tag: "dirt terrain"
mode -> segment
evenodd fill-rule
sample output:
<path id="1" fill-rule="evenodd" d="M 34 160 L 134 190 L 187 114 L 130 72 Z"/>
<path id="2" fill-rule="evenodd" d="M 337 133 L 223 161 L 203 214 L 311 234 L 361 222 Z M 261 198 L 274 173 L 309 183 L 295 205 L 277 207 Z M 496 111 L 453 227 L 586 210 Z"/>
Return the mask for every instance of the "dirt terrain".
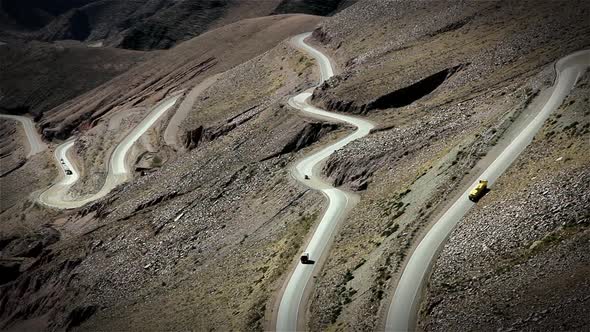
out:
<path id="1" fill-rule="evenodd" d="M 364 190 L 362 200 L 342 227 L 315 289 L 310 305 L 309 328 L 313 330 L 336 329 L 374 330 L 382 327 L 395 283 L 408 252 L 420 235 L 456 193 L 456 188 L 475 179 L 470 173 L 472 167 L 496 145 L 499 139 L 519 117 L 540 91 L 553 83 L 551 62 L 576 50 L 590 47 L 587 37 L 590 26 L 582 13 L 589 12 L 586 4 L 563 8 L 557 3 L 545 1 L 514 4 L 506 2 L 433 2 L 428 5 L 418 2 L 357 3 L 323 22 L 314 34 L 339 63 L 342 72 L 314 94 L 314 102 L 331 110 L 357 113 L 374 119 L 382 126 L 375 133 L 342 149 L 325 164 L 324 171 L 334 182 L 356 190 Z"/>
<path id="2" fill-rule="evenodd" d="M 109 48 L 91 48 L 76 42 L 52 44 L 36 41 L 26 43 L 18 42 L 5 45 L 0 48 L 0 70 L 2 74 L 0 78 L 0 110 L 5 113 L 22 114 L 27 113 L 39 118 L 46 112 L 100 85 L 121 74 L 135 65 L 158 54 Z"/>
<path id="3" fill-rule="evenodd" d="M 580 0 L 567 6 L 555 1 L 324 1 L 299 0 L 258 2 L 204 1 L 149 1 L 142 7 L 130 2 L 60 1 L 62 8 L 47 10 L 45 2 L 29 0 L 34 15 L 21 16 L 22 9 L 0 10 L 3 34 L 15 39 L 43 35 L 52 40 L 68 36 L 82 16 L 90 18 L 92 30 L 79 40 L 140 49 L 167 49 L 149 52 L 85 46 L 78 42 L 12 44 L 0 46 L 0 55 L 48 69 L 32 76 L 57 91 L 53 94 L 33 83 L 34 90 L 8 90 L 12 83 L 23 87 L 34 79 L 12 67 L 7 81 L 0 80 L 4 110 L 39 113 L 38 126 L 51 149 L 26 161 L 22 129 L 10 121 L 0 121 L 0 207 L 0 330 L 269 330 L 281 289 L 325 207 L 325 197 L 299 184 L 288 172 L 296 160 L 352 130 L 341 125 L 303 117 L 286 103 L 289 97 L 314 85 L 319 75 L 314 61 L 285 42 L 291 36 L 315 29 L 311 42 L 335 61 L 337 75 L 315 91 L 312 102 L 331 111 L 359 114 L 379 125 L 372 133 L 336 152 L 321 169 L 332 184 L 360 193 L 361 199 L 342 224 L 309 298 L 306 327 L 310 330 L 381 330 L 402 266 L 418 240 L 466 184 L 476 180 L 478 161 L 495 156 L 509 137 L 537 111 L 554 80 L 553 62 L 573 51 L 590 47 L 589 3 Z M 435 263 L 418 325 L 423 330 L 482 330 L 587 329 L 588 271 L 588 182 L 590 129 L 588 107 L 590 77 L 587 73 L 524 153 L 479 204 L 462 219 Z M 104 181 L 107 159 L 117 143 L 160 101 L 178 92 L 183 98 L 196 85 L 217 74 L 217 80 L 200 93 L 176 132 L 180 146 L 166 146 L 162 135 L 175 108 L 153 126 L 132 148 L 133 178 L 103 198 L 74 211 L 59 211 L 42 207 L 34 199 L 58 175 L 51 154 L 56 144 L 75 135 L 77 139 L 73 154 L 83 176 L 70 193 L 77 196 L 94 192 Z M 93 79 L 80 81 L 78 90 L 62 90 L 52 68 L 61 66 Z M 181 17 L 192 27 L 186 31 L 161 28 Z M 143 18 L 135 25 L 119 30 L 123 16 Z M 279 15 L 293 10 L 333 16 Z M 122 16 L 105 19 L 115 8 Z"/>
<path id="4" fill-rule="evenodd" d="M 16 1 L 5 0 L 0 3 L 0 41 L 12 42 L 16 40 L 39 40 L 48 42 L 62 40 L 77 40 L 96 47 L 108 46 L 138 50 L 167 49 L 210 30 L 245 19 L 276 14 L 300 13 L 314 15 L 327 15 L 341 9 L 355 1 L 349 0 L 332 0 L 328 1 L 306 0 L 269 0 L 259 1 L 205 0 L 196 1 L 188 0 L 159 0 L 137 1 L 115 0 L 110 1 L 90 0 L 63 0 L 59 1 L 27 0 Z"/>
<path id="5" fill-rule="evenodd" d="M 561 107 L 545 125 L 532 144 L 488 195 L 465 217 L 463 222 L 452 234 L 435 267 L 426 301 L 423 305 L 422 329 L 444 331 L 460 327 L 468 329 L 503 330 L 581 330 L 588 327 L 587 302 L 590 297 L 590 281 L 587 276 L 590 257 L 588 250 L 590 215 L 589 182 L 585 181 L 590 175 L 590 119 L 589 115 L 590 74 L 586 73 Z"/>
<path id="6" fill-rule="evenodd" d="M 75 148 L 78 159 L 82 160 L 82 181 L 74 187 L 80 194 L 88 194 L 100 187 L 105 173 L 106 162 L 114 143 L 123 138 L 126 132 L 139 122 L 144 114 L 168 93 L 182 91 L 186 94 L 195 85 L 207 78 L 245 62 L 240 68 L 259 68 L 247 61 L 268 50 L 290 35 L 311 30 L 320 17 L 300 15 L 278 15 L 269 17 L 246 20 L 217 29 L 186 42 L 134 68 L 101 86 L 48 113 L 42 120 L 45 137 L 65 138 L 73 132 L 82 132 Z M 210 134 L 215 138 L 234 128 L 226 120 L 229 116 L 234 117 L 249 110 L 252 117 L 254 111 L 250 108 L 260 104 L 283 85 L 291 87 L 293 83 L 286 78 L 295 78 L 300 73 L 275 75 L 275 71 L 267 68 L 260 76 L 248 75 L 219 81 L 210 89 L 231 91 L 230 100 L 226 94 L 204 94 L 201 99 L 221 100 L 219 107 L 208 110 L 209 105 L 201 105 L 199 100 L 195 105 L 193 115 L 185 120 L 182 132 L 178 134 L 187 147 L 194 147 L 196 137 L 187 137 L 199 132 L 201 125 L 219 132 Z M 152 165 L 151 159 L 166 161 L 174 156 L 168 148 L 162 146 L 162 135 L 166 122 L 160 121 L 148 136 L 153 138 L 149 144 L 136 150 L 134 157 L 150 159 L 140 162 L 148 169 L 160 167 L 161 161 Z M 114 136 L 104 136 L 104 129 L 114 116 L 128 118 Z M 196 123 L 191 117 L 199 117 L 212 113 L 215 117 L 205 118 Z M 303 64 L 298 64 L 289 59 L 299 72 L 305 69 Z M 248 87 L 260 86 L 260 94 L 255 94 Z M 264 66 L 266 62 L 258 60 L 257 65 Z M 240 90 L 232 90 L 237 84 L 241 84 Z M 237 91 L 243 91 L 243 96 L 234 95 Z M 267 80 L 261 79 L 262 74 L 266 75 Z M 238 38 L 237 31 L 241 33 Z"/>
<path id="7" fill-rule="evenodd" d="M 2 130 L 0 131 L 1 135 L 0 140 L 2 144 L 0 147 L 0 154 L 2 162 L 0 164 L 0 176 L 5 176 L 19 167 L 23 165 L 26 161 L 26 150 L 22 143 L 26 138 L 23 128 L 20 126 L 19 122 L 5 119 L 1 119 L 0 125 Z"/>
<path id="8" fill-rule="evenodd" d="M 288 177 L 287 165 L 311 144 L 321 139 L 329 139 L 338 131 L 338 126 L 303 119 L 284 105 L 285 97 L 317 80 L 317 73 L 312 61 L 283 42 L 274 47 L 266 31 L 271 31 L 275 42 L 312 28 L 319 18 L 310 16 L 275 16 L 268 18 L 241 22 L 217 32 L 215 42 L 227 31 L 251 32 L 257 50 L 246 48 L 248 41 L 231 41 L 240 52 L 225 54 L 207 75 L 228 67 L 241 56 L 252 54 L 252 59 L 222 74 L 216 87 L 206 91 L 183 126 L 188 134 L 202 127 L 203 136 L 187 146 L 187 152 L 162 159 L 156 169 L 118 188 L 103 200 L 51 222 L 51 227 L 59 229 L 63 241 L 46 243 L 39 255 L 32 257 L 8 256 L 22 260 L 20 271 L 11 281 L 2 286 L 2 327 L 18 329 L 33 325 L 51 329 L 69 328 L 123 330 L 148 328 L 201 329 L 259 329 L 264 325 L 265 309 L 313 222 L 321 209 L 321 196 L 299 186 Z M 116 139 L 106 138 L 105 126 L 112 126 L 119 136 L 136 121 L 134 114 L 144 112 L 134 106 L 133 112 L 110 112 L 78 139 L 87 147 L 75 151 L 80 159 L 86 161 L 93 153 L 94 146 L 111 146 Z M 164 73 L 180 64 L 189 68 L 202 62 L 189 49 L 202 49 L 207 41 L 205 34 L 192 44 L 178 46 L 168 58 L 177 61 L 152 70 Z M 166 73 L 169 90 L 187 87 L 196 82 L 195 71 Z M 146 143 L 156 148 L 151 155 L 160 157 L 166 153 L 160 142 L 162 123 L 138 147 L 143 150 Z M 2 236 L 6 248 L 19 245 L 25 240 L 8 232 Z M 157 101 L 157 85 L 142 93 L 128 94 L 140 99 L 142 95 Z M 256 57 L 253 52 L 262 52 L 263 39 L 271 50 Z M 299 211 L 298 206 L 310 207 L 309 211 Z M 201 111 L 202 107 L 212 108 L 215 112 Z M 39 289 L 34 285 L 52 285 Z M 203 315 L 193 315 L 198 309 Z"/>

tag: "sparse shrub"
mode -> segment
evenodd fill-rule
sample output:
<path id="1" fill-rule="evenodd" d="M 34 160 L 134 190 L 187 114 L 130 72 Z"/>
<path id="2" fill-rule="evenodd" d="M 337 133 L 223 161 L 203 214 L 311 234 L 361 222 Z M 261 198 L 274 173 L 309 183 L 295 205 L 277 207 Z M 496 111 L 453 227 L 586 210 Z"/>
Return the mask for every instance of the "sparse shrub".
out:
<path id="1" fill-rule="evenodd" d="M 354 275 L 352 274 L 350 270 L 347 270 L 346 274 L 345 275 L 345 283 L 350 281 L 350 280 L 354 279 Z"/>
<path id="2" fill-rule="evenodd" d="M 152 164 L 154 167 L 158 167 L 162 165 L 162 158 L 160 157 L 161 156 L 155 155 L 152 160 Z"/>
<path id="3" fill-rule="evenodd" d="M 362 266 L 366 261 L 366 259 L 362 258 L 361 259 L 357 265 L 354 265 L 356 266 L 352 269 L 355 270 L 356 270 Z"/>
<path id="4" fill-rule="evenodd" d="M 381 233 L 381 235 L 387 237 L 394 233 L 399 229 L 399 225 L 398 224 L 394 224 L 392 227 L 388 228 Z"/>

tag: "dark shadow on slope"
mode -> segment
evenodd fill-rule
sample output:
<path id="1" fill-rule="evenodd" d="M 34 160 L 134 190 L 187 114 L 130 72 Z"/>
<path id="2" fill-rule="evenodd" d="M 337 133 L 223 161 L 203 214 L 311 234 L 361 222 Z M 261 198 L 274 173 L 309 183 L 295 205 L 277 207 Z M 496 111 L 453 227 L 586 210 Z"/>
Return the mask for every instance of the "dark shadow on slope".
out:
<path id="1" fill-rule="evenodd" d="M 290 14 L 295 13 L 324 16 L 330 16 L 355 3 L 357 0 L 282 0 L 272 13 L 273 15 L 280 14 Z"/>
<path id="2" fill-rule="evenodd" d="M 325 135 L 339 128 L 337 124 L 313 122 L 315 123 L 308 123 L 296 134 L 292 136 L 286 143 L 281 150 L 261 159 L 261 162 L 277 157 L 284 154 L 296 152 L 319 141 Z"/>
<path id="3" fill-rule="evenodd" d="M 454 67 L 443 70 L 427 77 L 411 85 L 382 96 L 380 97 L 370 104 L 369 109 L 382 109 L 403 107 L 409 105 L 431 93 L 455 73 L 463 67 L 463 65 L 459 65 Z"/>
<path id="4" fill-rule="evenodd" d="M 434 36 L 438 34 L 455 31 L 461 28 L 471 21 L 472 17 L 469 17 L 464 19 L 447 25 L 429 34 L 429 36 Z"/>

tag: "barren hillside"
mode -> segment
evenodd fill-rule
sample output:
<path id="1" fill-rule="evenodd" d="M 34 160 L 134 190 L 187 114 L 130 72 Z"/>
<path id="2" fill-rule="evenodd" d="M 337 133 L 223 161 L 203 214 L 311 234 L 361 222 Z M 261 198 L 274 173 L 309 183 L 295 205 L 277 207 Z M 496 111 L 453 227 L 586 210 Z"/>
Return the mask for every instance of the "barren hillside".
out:
<path id="1" fill-rule="evenodd" d="M 288 36 L 311 29 L 319 19 L 313 16 L 300 16 L 279 15 L 264 18 L 247 20 L 229 25 L 198 37 L 164 53 L 160 56 L 138 66 L 109 82 L 51 111 L 42 120 L 45 137 L 65 138 L 73 132 L 82 132 L 76 146 L 76 152 L 82 163 L 83 180 L 74 188 L 83 194 L 95 192 L 104 182 L 106 160 L 114 146 L 145 114 L 153 105 L 171 92 L 184 90 L 185 94 L 194 85 L 215 74 L 221 73 L 266 51 Z M 226 95 L 218 107 L 209 111 L 215 116 L 199 123 L 192 122 L 190 118 L 183 125 L 184 129 L 177 135 L 190 146 L 190 131 L 197 130 L 199 126 L 216 127 L 222 122 L 260 104 L 282 85 L 291 84 L 286 77 L 278 77 L 274 82 L 265 78 L 273 78 L 274 71 L 268 69 L 259 76 L 240 77 L 228 80 L 224 88 L 230 91 L 238 82 L 247 86 L 261 85 L 260 94 L 244 89 L 244 95 L 249 95 L 250 100 L 244 97 L 229 105 Z M 156 138 L 151 147 L 140 152 L 151 152 L 144 157 L 153 158 L 156 154 L 162 161 L 172 157 L 166 148 L 159 148 L 161 129 L 151 135 Z M 104 135 L 105 128 L 114 116 L 128 118 L 115 135 Z M 223 86 L 223 79 L 210 89 L 218 90 L 217 86 Z M 195 109 L 194 113 L 199 114 L 204 111 Z M 216 95 L 210 101 L 216 100 Z"/>
<path id="2" fill-rule="evenodd" d="M 311 30 L 319 18 L 311 16 L 274 16 L 268 18 L 249 20 L 222 28 L 213 35 L 206 34 L 182 45 L 111 82 L 109 88 L 100 88 L 72 102 L 78 111 L 85 98 L 108 98 L 111 94 L 120 98 L 111 102 L 119 111 L 105 112 L 92 129 L 85 131 L 77 155 L 85 162 L 98 155 L 89 146 L 112 147 L 117 137 L 106 139 L 103 124 L 115 121 L 138 121 L 132 115 L 139 105 L 151 106 L 169 91 L 187 88 L 209 75 L 230 69 L 220 76 L 219 83 L 202 97 L 183 126 L 188 133 L 201 127 L 208 133 L 184 154 L 172 155 L 160 144 L 161 123 L 150 136 L 152 150 L 142 143 L 138 148 L 166 162 L 151 173 L 117 189 L 103 200 L 76 213 L 68 214 L 58 222 L 48 220 L 48 226 L 59 230 L 65 239 L 22 261 L 21 274 L 2 286 L 3 326 L 17 329 L 32 325 L 55 329 L 77 326 L 90 318 L 80 329 L 122 330 L 150 328 L 199 329 L 260 329 L 264 324 L 266 304 L 280 286 L 285 270 L 321 208 L 321 196 L 297 186 L 288 178 L 285 167 L 300 150 L 320 139 L 328 137 L 339 127 L 314 121 L 305 121 L 284 106 L 285 96 L 316 81 L 314 62 L 280 41 L 299 32 Z M 23 242 L 16 230 L 6 227 L 3 236 L 6 249 Z M 145 89 L 129 90 L 129 84 L 143 84 Z M 296 206 L 309 206 L 311 210 L 300 212 Z M 232 35 L 235 31 L 241 31 L 242 41 Z M 105 165 L 83 164 L 98 170 Z M 34 284 L 53 285 L 38 290 Z M 153 83 L 144 81 L 144 77 L 153 77 Z M 231 46 L 234 52 L 221 52 Z M 195 310 L 203 311 L 203 315 L 194 315 Z"/>
<path id="3" fill-rule="evenodd" d="M 16 114 L 28 113 L 34 116 L 38 116 L 96 87 L 121 74 L 135 65 L 156 55 L 155 51 L 150 53 L 109 48 L 91 48 L 75 42 L 55 44 L 34 41 L 26 43 L 12 43 L 0 47 L 0 70 L 2 74 L 0 78 L 0 111 Z"/>
<path id="4" fill-rule="evenodd" d="M 136 49 L 166 49 L 149 52 L 84 46 L 77 42 L 12 44 L 0 46 L 0 56 L 12 61 L 1 81 L 4 110 L 39 112 L 38 125 L 51 149 L 25 160 L 24 133 L 16 123 L 2 119 L 0 141 L 0 329 L 113 331 L 174 330 L 275 330 L 277 310 L 289 278 L 328 205 L 326 197 L 297 181 L 290 172 L 298 160 L 352 132 L 352 127 L 305 116 L 287 103 L 289 98 L 314 86 L 321 74 L 315 59 L 294 47 L 289 38 L 303 32 L 314 31 L 308 42 L 334 60 L 336 75 L 317 88 L 310 99 L 316 107 L 361 117 L 377 124 L 369 134 L 337 150 L 315 169 L 334 186 L 359 195 L 360 201 L 339 224 L 325 254 L 313 265 L 319 273 L 310 277 L 309 300 L 298 309 L 302 326 L 311 331 L 382 331 L 395 288 L 410 255 L 433 224 L 538 113 L 553 92 L 555 61 L 575 51 L 590 48 L 590 4 L 586 1 L 443 1 L 313 0 L 231 1 L 149 1 L 143 2 L 57 1 L 51 9 L 46 2 L 29 0 L 20 5 L 3 0 L 0 19 L 11 36 L 48 36 L 47 41 L 66 37 Z M 419 330 L 586 330 L 590 325 L 588 310 L 588 246 L 590 143 L 590 74 L 585 73 L 531 143 L 477 204 L 460 220 L 436 260 L 419 309 Z M 73 210 L 50 209 L 38 202 L 38 195 L 58 179 L 53 152 L 63 140 L 76 139 L 70 154 L 81 174 L 69 193 L 74 199 L 98 191 L 106 180 L 108 160 L 119 143 L 162 101 L 177 95 L 180 99 L 132 145 L 127 161 L 132 171 L 130 179 L 100 199 Z M 55 67 L 80 74 L 65 91 Z M 81 19 L 90 27 L 86 36 L 71 36 Z M 175 139 L 173 145 L 163 136 L 168 128 Z M 37 68 L 38 72 L 21 72 L 19 67 Z M 293 11 L 332 16 L 287 14 Z"/>
<path id="5" fill-rule="evenodd" d="M 90 0 L 64 0 L 56 1 L 28 0 L 1 0 L 0 5 L 0 18 L 3 18 L 0 28 L 0 41 L 10 41 L 22 39 L 47 41 L 68 40 L 77 40 L 93 45 L 100 45 L 139 50 L 167 49 L 210 30 L 245 19 L 275 14 L 284 14 L 299 13 L 315 15 L 327 15 L 349 4 L 350 0 L 332 0 L 328 1 L 308 0 L 275 0 L 253 1 L 223 0 L 178 1 L 168 0 L 131 1 L 119 0 L 110 1 Z"/>
<path id="6" fill-rule="evenodd" d="M 570 7 L 552 1 L 504 2 L 387 2 L 365 1 L 352 6 L 324 22 L 313 34 L 339 64 L 342 72 L 314 93 L 313 101 L 331 110 L 365 115 L 379 121 L 382 129 L 363 140 L 345 147 L 327 161 L 324 171 L 337 185 L 344 185 L 354 190 L 364 190 L 363 199 L 342 226 L 311 299 L 309 329 L 316 330 L 333 328 L 372 330 L 382 328 L 395 284 L 406 258 L 429 223 L 435 220 L 461 188 L 475 179 L 477 169 L 471 169 L 483 156 L 495 154 L 494 147 L 505 133 L 509 136 L 512 124 L 524 114 L 539 92 L 553 83 L 552 62 L 573 51 L 588 48 L 590 26 L 586 16 L 590 9 L 584 1 Z M 531 312 L 522 301 L 522 311 L 511 317 L 513 321 L 526 318 Z M 446 329 L 459 329 L 459 321 L 453 324 L 449 313 Z M 465 311 L 465 320 L 476 318 Z M 439 294 L 444 297 L 448 294 L 440 289 Z M 571 284 L 572 290 L 583 286 Z M 463 245 L 476 246 L 472 241 Z"/>
<path id="7" fill-rule="evenodd" d="M 590 164 L 590 115 L 589 110 L 590 76 L 587 72 L 578 82 L 577 87 L 544 127 L 528 150 L 482 202 L 466 216 L 463 223 L 456 229 L 438 261 L 432 277 L 427 300 L 423 305 L 422 328 L 429 331 L 454 329 L 459 326 L 476 330 L 484 325 L 486 330 L 511 329 L 582 330 L 588 327 L 587 301 L 590 296 L 590 280 L 587 276 L 590 257 L 588 253 L 590 216 L 589 178 Z"/>
<path id="8" fill-rule="evenodd" d="M 46 138 L 67 138 L 73 130 L 89 125 L 108 112 L 152 104 L 170 92 L 185 89 L 201 81 L 208 76 L 222 72 L 267 50 L 291 34 L 311 28 L 318 20 L 310 16 L 298 16 L 280 15 L 247 20 L 226 26 L 200 36 L 133 68 L 105 84 L 50 111 L 41 121 Z"/>

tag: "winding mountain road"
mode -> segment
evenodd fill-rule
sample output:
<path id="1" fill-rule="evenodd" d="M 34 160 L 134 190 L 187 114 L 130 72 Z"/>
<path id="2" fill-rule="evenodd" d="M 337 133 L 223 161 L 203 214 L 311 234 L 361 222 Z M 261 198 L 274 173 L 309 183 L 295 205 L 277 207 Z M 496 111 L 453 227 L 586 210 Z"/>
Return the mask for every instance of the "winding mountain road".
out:
<path id="1" fill-rule="evenodd" d="M 21 123 L 25 131 L 29 146 L 29 150 L 27 155 L 27 159 L 28 158 L 47 149 L 47 146 L 42 140 L 35 128 L 35 125 L 32 119 L 24 116 L 11 115 L 5 114 L 0 114 L 0 118 L 3 118 L 17 121 Z"/>
<path id="2" fill-rule="evenodd" d="M 68 209 L 77 208 L 107 195 L 112 189 L 125 182 L 130 178 L 130 171 L 128 165 L 127 156 L 133 145 L 151 126 L 175 104 L 179 97 L 175 96 L 163 101 L 154 107 L 147 117 L 142 120 L 117 146 L 111 155 L 109 161 L 108 172 L 104 184 L 100 190 L 96 193 L 83 198 L 76 199 L 68 197 L 68 190 L 79 180 L 79 174 L 74 165 L 68 157 L 68 151 L 74 146 L 75 140 L 69 141 L 57 147 L 54 154 L 56 160 L 61 166 L 62 173 L 58 182 L 53 185 L 40 195 L 39 200 L 42 204 L 55 208 L 62 209 Z M 65 169 L 69 169 L 72 173 L 70 176 L 65 174 Z"/>
<path id="3" fill-rule="evenodd" d="M 311 92 L 307 91 L 289 99 L 289 105 L 311 116 L 350 124 L 358 128 L 354 132 L 338 141 L 308 155 L 296 164 L 291 173 L 293 177 L 310 188 L 321 191 L 328 198 L 328 206 L 309 243 L 304 251 L 309 253 L 311 260 L 317 262 L 325 254 L 339 222 L 344 219 L 346 212 L 352 208 L 358 200 L 357 195 L 332 187 L 332 185 L 321 178 L 321 169 L 320 164 L 336 151 L 351 142 L 367 135 L 374 126 L 371 122 L 350 116 L 328 112 L 315 107 L 308 103 Z M 289 280 L 282 294 L 276 319 L 276 331 L 296 331 L 302 323 L 302 317 L 299 313 L 304 311 L 306 302 L 305 298 L 306 292 L 310 287 L 310 281 L 314 273 L 318 272 L 320 268 L 319 264 L 304 264 L 298 263 Z M 291 41 L 294 46 L 311 55 L 318 63 L 321 75 L 319 84 L 333 76 L 333 70 L 329 59 L 319 51 L 308 45 L 304 41 L 311 33 L 306 33 L 294 37 Z M 309 179 L 304 179 L 307 174 Z"/>
<path id="4" fill-rule="evenodd" d="M 428 275 L 436 254 L 456 225 L 474 204 L 468 198 L 469 191 L 476 185 L 477 180 L 455 202 L 434 225 L 418 245 L 410 257 L 398 283 L 389 309 L 385 327 L 386 331 L 409 331 L 414 330 L 423 288 L 428 279 Z M 557 77 L 552 94 L 541 110 L 521 132 L 510 143 L 503 151 L 483 172 L 477 179 L 488 179 L 490 186 L 501 176 L 531 142 L 536 134 L 553 111 L 558 108 L 580 77 L 590 65 L 590 50 L 576 52 L 563 58 L 556 63 L 555 68 Z"/>

